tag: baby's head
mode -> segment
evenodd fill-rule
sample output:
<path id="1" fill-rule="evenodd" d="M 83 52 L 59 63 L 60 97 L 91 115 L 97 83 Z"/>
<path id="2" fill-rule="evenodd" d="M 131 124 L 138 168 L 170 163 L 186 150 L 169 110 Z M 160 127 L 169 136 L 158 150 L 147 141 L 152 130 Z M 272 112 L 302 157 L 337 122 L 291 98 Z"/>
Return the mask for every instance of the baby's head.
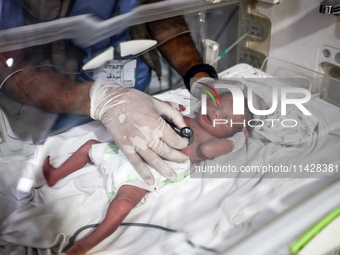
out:
<path id="1" fill-rule="evenodd" d="M 195 118 L 198 124 L 209 133 L 214 136 L 220 138 L 224 138 L 232 136 L 236 133 L 241 131 L 244 126 L 248 127 L 247 122 L 252 119 L 252 115 L 248 107 L 247 100 L 245 99 L 244 111 L 244 115 L 233 115 L 233 98 L 231 92 L 225 93 L 220 95 L 222 105 L 216 97 L 216 106 L 213 99 L 207 100 L 207 114 L 203 116 L 200 109 Z"/>

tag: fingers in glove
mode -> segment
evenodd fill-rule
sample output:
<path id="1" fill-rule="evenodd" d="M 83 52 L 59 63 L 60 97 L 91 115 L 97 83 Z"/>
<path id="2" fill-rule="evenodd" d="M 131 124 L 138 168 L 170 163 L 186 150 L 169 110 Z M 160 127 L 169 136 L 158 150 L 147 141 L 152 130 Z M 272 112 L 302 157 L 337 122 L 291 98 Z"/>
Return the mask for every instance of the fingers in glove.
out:
<path id="1" fill-rule="evenodd" d="M 168 105 L 163 102 L 156 102 L 156 108 L 158 103 L 159 105 L 160 103 L 165 104 L 163 108 L 163 106 L 158 108 L 159 109 L 159 113 L 160 115 L 165 117 L 170 120 L 180 129 L 186 126 L 186 124 L 181 113 L 172 107 Z"/>
<path id="2" fill-rule="evenodd" d="M 183 149 L 188 146 L 188 142 L 189 142 L 187 138 L 184 138 L 177 134 L 170 126 L 170 125 L 165 122 L 166 127 L 164 128 L 163 135 L 161 138 L 164 143 L 168 145 L 168 147 L 178 150 Z M 181 161 L 183 161 L 182 159 Z"/>
<path id="3" fill-rule="evenodd" d="M 175 171 L 170 168 L 152 149 L 148 148 L 149 149 L 137 151 L 140 155 L 142 157 L 163 176 L 169 179 L 170 180 L 174 181 L 177 179 L 177 175 Z"/>
<path id="4" fill-rule="evenodd" d="M 180 163 L 185 161 L 188 160 L 188 156 L 185 154 L 175 149 L 174 149 L 169 146 L 163 141 L 159 139 L 157 142 L 153 142 L 153 143 L 149 145 L 152 150 L 162 158 L 167 160 L 176 162 Z"/>
<path id="5" fill-rule="evenodd" d="M 188 144 L 188 139 L 181 137 L 161 118 L 159 121 L 163 122 L 162 123 L 161 125 L 163 128 L 162 140 L 169 146 L 176 149 L 181 149 L 185 148 Z M 163 116 L 173 123 L 176 127 L 180 129 L 184 127 L 186 127 L 186 123 L 184 121 L 182 114 L 171 107 L 167 105 L 169 107 L 162 107 L 160 113 L 161 116 Z"/>
<path id="6" fill-rule="evenodd" d="M 153 185 L 155 182 L 155 180 L 152 174 L 148 168 L 145 164 L 140 156 L 136 153 L 135 152 L 133 153 L 122 150 L 127 158 L 128 158 L 130 162 L 138 173 L 149 185 Z"/>

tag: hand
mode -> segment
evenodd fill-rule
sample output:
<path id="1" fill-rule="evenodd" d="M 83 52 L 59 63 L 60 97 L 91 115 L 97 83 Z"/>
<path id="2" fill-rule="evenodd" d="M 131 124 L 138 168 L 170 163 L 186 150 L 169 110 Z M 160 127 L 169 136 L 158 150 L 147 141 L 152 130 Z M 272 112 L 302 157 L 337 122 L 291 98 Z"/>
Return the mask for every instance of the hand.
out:
<path id="1" fill-rule="evenodd" d="M 142 178 L 151 185 L 154 183 L 154 178 L 144 163 L 143 159 L 157 170 L 163 176 L 171 180 L 176 180 L 177 175 L 161 158 L 177 162 L 183 162 L 189 158 L 185 155 L 177 150 L 185 148 L 188 144 L 188 140 L 177 135 L 161 116 L 163 116 L 170 120 L 179 128 L 185 127 L 186 125 L 181 114 L 170 106 L 165 103 L 142 92 L 134 89 L 124 87 L 113 81 L 109 81 L 100 79 L 94 82 L 91 88 L 90 96 L 91 98 L 91 117 L 101 121 L 109 131 L 117 145 L 130 161 Z"/>

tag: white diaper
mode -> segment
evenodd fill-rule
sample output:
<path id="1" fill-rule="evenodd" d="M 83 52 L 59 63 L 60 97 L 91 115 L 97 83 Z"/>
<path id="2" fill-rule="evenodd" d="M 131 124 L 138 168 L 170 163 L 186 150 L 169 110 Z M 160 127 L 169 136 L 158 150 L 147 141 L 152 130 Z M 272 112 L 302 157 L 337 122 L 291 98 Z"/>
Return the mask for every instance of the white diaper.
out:
<path id="1" fill-rule="evenodd" d="M 111 143 L 101 143 L 92 145 L 89 154 L 91 161 L 99 166 L 103 172 L 106 178 L 106 189 L 110 198 L 113 199 L 121 185 L 133 185 L 151 192 L 163 187 L 168 184 L 173 182 L 160 175 L 153 167 L 147 165 L 149 169 L 155 178 L 155 184 L 151 186 L 146 183 L 139 175 L 126 157 L 116 145 Z M 164 161 L 175 170 L 178 176 L 176 182 L 182 180 L 189 175 L 190 167 L 190 162 L 179 163 Z"/>

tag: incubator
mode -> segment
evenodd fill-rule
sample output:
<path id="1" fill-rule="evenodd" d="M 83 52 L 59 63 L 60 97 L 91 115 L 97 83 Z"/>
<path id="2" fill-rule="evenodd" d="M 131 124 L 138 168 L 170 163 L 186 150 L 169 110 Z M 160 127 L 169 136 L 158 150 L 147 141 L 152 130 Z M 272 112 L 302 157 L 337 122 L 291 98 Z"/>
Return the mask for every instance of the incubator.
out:
<path id="1" fill-rule="evenodd" d="M 174 16 L 184 15 L 189 26 L 191 35 L 205 62 L 214 66 L 221 79 L 240 80 L 263 96 L 273 87 L 289 86 L 308 89 L 312 98 L 309 107 L 317 117 L 316 121 L 308 119 L 305 123 L 300 142 L 296 144 L 275 140 L 283 130 L 259 130 L 251 137 L 247 149 L 214 161 L 208 161 L 194 165 L 192 169 L 203 170 L 193 175 L 191 180 L 186 180 L 155 195 L 156 199 L 140 207 L 128 220 L 132 221 L 153 223 L 175 229 L 174 235 L 147 230 L 130 228 L 112 236 L 92 253 L 118 250 L 122 254 L 134 254 L 139 250 L 128 245 L 133 242 L 145 248 L 146 254 L 158 254 L 170 250 L 183 254 L 285 254 L 340 254 L 340 246 L 339 237 L 339 217 L 340 162 L 337 154 L 340 148 L 340 125 L 336 118 L 340 118 L 340 30 L 339 11 L 340 1 L 302 0 L 169 0 L 159 3 L 137 7 L 131 12 L 102 21 L 88 14 L 54 20 L 22 27 L 0 30 L 0 53 L 53 42 L 61 39 L 72 40 L 76 46 L 87 47 L 116 34 L 131 26 Z M 68 129 L 64 134 L 54 133 L 52 129 L 58 116 L 11 101 L 0 93 L 0 162 L 1 175 L 6 175 L 6 166 L 22 165 L 30 170 L 29 178 L 22 178 L 18 196 L 17 183 L 7 189 L 9 194 L 15 193 L 18 200 L 27 202 L 30 198 L 37 204 L 43 201 L 41 215 L 46 214 L 57 228 L 48 235 L 48 245 L 37 237 L 34 244 L 44 252 L 60 253 L 66 245 L 65 236 L 71 237 L 80 229 L 102 219 L 103 213 L 95 208 L 107 206 L 98 172 L 89 174 L 91 166 L 87 166 L 84 173 L 61 183 L 52 191 L 45 187 L 36 162 L 49 153 L 58 156 L 56 162 L 60 163 L 65 157 L 52 149 L 58 146 L 68 154 L 72 153 L 71 147 L 78 145 L 85 139 L 99 138 L 106 141 L 103 128 L 96 123 L 91 123 L 83 130 Z M 86 62 L 77 73 L 68 70 L 63 74 L 81 76 L 87 80 L 102 78 L 117 80 L 128 87 L 134 87 L 137 58 L 161 45 L 152 40 L 140 41 L 132 40 L 100 52 Z M 206 169 L 229 161 L 241 166 L 262 165 L 262 161 L 267 163 L 290 164 L 298 172 L 302 166 L 292 161 L 300 158 L 307 165 L 311 156 L 321 166 L 326 164 L 329 176 L 322 178 L 317 174 L 311 176 L 268 178 L 245 175 L 234 182 L 232 178 L 207 176 Z M 186 104 L 190 98 L 189 92 L 180 90 L 183 86 L 182 79 L 162 57 L 162 74 L 160 78 L 153 70 L 149 90 L 149 94 L 156 94 L 162 100 L 172 99 L 181 104 Z M 0 221 L 5 238 L 0 240 L 0 253 L 17 245 L 17 249 L 28 251 L 29 238 L 25 236 L 23 244 L 11 236 L 11 226 L 21 229 L 30 218 L 26 216 L 31 212 L 32 224 L 39 222 L 40 218 L 35 213 L 35 209 L 27 205 L 27 214 L 17 209 L 15 202 L 12 207 L 15 213 L 6 210 Z M 58 226 L 49 214 L 55 206 L 57 215 L 71 205 L 78 208 Z M 85 217 L 78 220 L 71 226 L 78 213 L 83 213 L 82 203 L 95 207 L 88 210 Z M 39 188 L 39 198 L 31 195 L 31 186 Z M 161 210 L 165 207 L 167 211 L 166 219 L 154 209 Z M 168 202 L 188 195 L 188 201 Z M 0 91 L 7 78 L 15 77 L 15 73 L 10 73 L 0 86 Z M 50 223 L 42 220 L 41 228 L 48 228 Z M 55 194 L 64 187 L 68 195 Z M 4 178 L 3 182 L 15 180 L 14 176 Z M 169 95 L 158 94 L 165 91 L 171 91 Z M 193 133 L 187 137 L 192 143 Z M 58 223 L 64 218 L 57 216 Z M 38 65 L 50 66 L 44 62 Z M 75 198 L 69 198 L 68 191 Z M 218 190 L 223 194 L 215 195 Z M 191 220 L 196 216 L 199 220 Z"/>

